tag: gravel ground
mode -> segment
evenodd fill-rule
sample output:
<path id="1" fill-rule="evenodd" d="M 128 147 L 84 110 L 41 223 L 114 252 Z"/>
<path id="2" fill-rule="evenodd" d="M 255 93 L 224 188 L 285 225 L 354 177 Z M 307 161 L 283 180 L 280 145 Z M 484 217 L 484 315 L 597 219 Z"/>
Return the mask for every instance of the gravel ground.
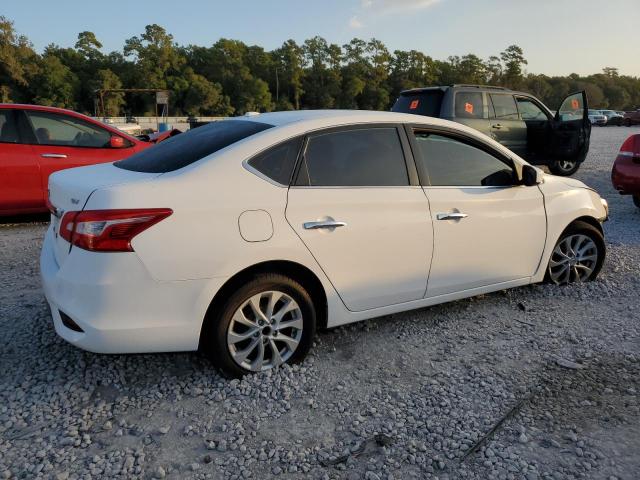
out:
<path id="1" fill-rule="evenodd" d="M 233 381 L 225 380 L 198 354 L 106 356 L 82 352 L 56 337 L 39 284 L 37 260 L 45 225 L 40 223 L 0 224 L 0 478 L 181 478 L 298 478 L 395 479 L 416 478 L 461 479 L 636 479 L 640 473 L 640 295 L 640 213 L 629 199 L 613 192 L 609 177 L 611 164 L 622 141 L 635 129 L 611 127 L 593 129 L 591 153 L 576 177 L 596 188 L 611 204 L 611 221 L 605 225 L 609 252 L 603 272 L 597 282 L 560 288 L 544 285 L 529 286 L 365 322 L 320 334 L 309 359 L 299 366 Z"/>

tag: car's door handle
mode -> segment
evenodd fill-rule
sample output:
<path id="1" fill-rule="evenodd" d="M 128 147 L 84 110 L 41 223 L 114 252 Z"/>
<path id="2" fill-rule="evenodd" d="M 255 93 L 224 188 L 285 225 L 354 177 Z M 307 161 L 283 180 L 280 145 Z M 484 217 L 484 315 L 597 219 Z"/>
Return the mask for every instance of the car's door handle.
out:
<path id="1" fill-rule="evenodd" d="M 303 225 L 304 229 L 310 230 L 315 229 L 333 229 L 337 227 L 343 227 L 347 225 L 345 222 L 335 221 L 331 220 L 329 221 L 317 221 L 305 222 Z"/>
<path id="2" fill-rule="evenodd" d="M 492 128 L 498 129 L 498 130 L 503 128 L 504 127 L 500 124 L 496 124 L 492 125 Z"/>
<path id="3" fill-rule="evenodd" d="M 436 220 L 460 220 L 465 218 L 469 215 L 464 213 L 458 212 L 453 212 L 451 213 L 438 213 L 436 218 L 438 219 Z"/>
<path id="4" fill-rule="evenodd" d="M 45 153 L 41 154 L 41 157 L 46 158 L 67 158 L 67 155 L 65 154 L 53 153 Z"/>

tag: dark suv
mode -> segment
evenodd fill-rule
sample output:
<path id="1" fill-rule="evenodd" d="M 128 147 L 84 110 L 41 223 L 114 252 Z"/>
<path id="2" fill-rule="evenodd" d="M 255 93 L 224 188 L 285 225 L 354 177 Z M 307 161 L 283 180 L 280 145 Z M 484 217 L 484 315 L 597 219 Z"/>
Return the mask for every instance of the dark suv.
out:
<path id="1" fill-rule="evenodd" d="M 555 113 L 549 110 L 541 101 L 529 94 L 498 87 L 474 85 L 453 85 L 437 87 L 419 88 L 401 92 L 391 111 L 436 117 L 461 123 L 480 131 L 496 140 L 532 164 L 547 165 L 552 173 L 565 176 L 575 173 L 588 152 L 591 126 L 588 116 L 587 98 L 584 91 L 574 93 L 565 98 Z"/>

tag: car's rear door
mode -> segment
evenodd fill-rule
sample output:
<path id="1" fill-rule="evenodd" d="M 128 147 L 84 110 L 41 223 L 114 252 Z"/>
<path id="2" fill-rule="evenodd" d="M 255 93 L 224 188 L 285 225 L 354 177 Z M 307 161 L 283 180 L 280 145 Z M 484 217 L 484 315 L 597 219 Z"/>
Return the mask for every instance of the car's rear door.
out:
<path id="1" fill-rule="evenodd" d="M 36 158 L 40 165 L 42 186 L 46 189 L 49 175 L 58 170 L 75 167 L 115 161 L 126 157 L 133 153 L 134 145 L 123 137 L 124 146 L 120 148 L 111 148 L 110 143 L 112 133 L 106 129 L 73 116 L 64 114 L 38 110 L 25 110 L 26 119 L 30 130 L 31 141 Z"/>
<path id="2" fill-rule="evenodd" d="M 508 282 L 525 280 L 534 274 L 539 264 L 546 237 L 546 218 L 542 194 L 538 186 L 524 186 L 518 184 L 512 161 L 489 147 L 465 136 L 451 132 L 416 127 L 410 134 L 420 177 L 430 204 L 434 234 L 434 249 L 426 297 L 434 297 Z"/>
<path id="3" fill-rule="evenodd" d="M 585 91 L 573 93 L 565 98 L 557 110 L 552 124 L 551 135 L 548 144 L 548 154 L 559 160 L 564 160 L 582 162 L 588 153 L 591 129 L 591 123 L 589 119 L 588 103 Z"/>
<path id="4" fill-rule="evenodd" d="M 490 102 L 489 116 L 491 137 L 520 156 L 525 156 L 527 151 L 527 125 L 520 117 L 518 111 L 514 95 L 510 93 L 496 93 L 492 92 L 488 94 Z"/>
<path id="5" fill-rule="evenodd" d="M 491 130 L 489 116 L 489 110 L 488 95 L 476 89 L 472 91 L 460 91 L 456 90 L 453 101 L 453 118 L 443 117 L 463 124 L 472 128 L 486 135 L 491 135 Z"/>
<path id="6" fill-rule="evenodd" d="M 8 108 L 0 110 L 0 213 L 24 213 L 43 209 L 45 200 L 40 179 L 39 165 L 33 154 L 32 147 L 24 142 L 20 132 L 19 121 L 19 110 Z"/>
<path id="7" fill-rule="evenodd" d="M 289 190 L 285 217 L 322 268 L 349 310 L 360 311 L 406 302 L 423 298 L 426 288 L 433 241 L 428 201 L 418 182 L 413 161 L 406 162 L 410 155 L 405 133 L 394 125 L 346 126 L 336 130 L 315 133 L 307 137 L 294 183 Z"/>

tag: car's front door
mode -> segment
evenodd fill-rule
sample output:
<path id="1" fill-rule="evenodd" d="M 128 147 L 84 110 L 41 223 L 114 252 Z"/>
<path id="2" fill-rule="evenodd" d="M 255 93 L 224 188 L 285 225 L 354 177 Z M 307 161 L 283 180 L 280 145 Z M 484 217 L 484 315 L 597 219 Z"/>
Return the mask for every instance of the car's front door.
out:
<path id="1" fill-rule="evenodd" d="M 43 190 L 47 188 L 49 175 L 58 170 L 75 167 L 115 161 L 129 156 L 133 150 L 133 144 L 123 137 L 123 146 L 119 148 L 112 148 L 110 142 L 112 133 L 108 130 L 77 118 L 73 116 L 37 110 L 25 110 L 26 122 L 30 139 L 36 159 L 40 163 L 41 179 Z"/>
<path id="2" fill-rule="evenodd" d="M 411 136 L 418 168 L 430 206 L 434 231 L 434 248 L 427 292 L 428 298 L 527 278 L 534 274 L 540 261 L 546 236 L 546 219 L 542 194 L 538 187 L 519 185 L 512 161 L 490 147 L 454 133 L 415 129 Z"/>
<path id="3" fill-rule="evenodd" d="M 44 208 L 44 198 L 41 185 L 39 165 L 33 154 L 32 147 L 22 141 L 18 124 L 18 117 L 16 109 L 1 109 L 0 114 L 0 212 L 28 212 Z"/>
<path id="4" fill-rule="evenodd" d="M 306 142 L 294 184 L 289 188 L 286 216 L 289 223 L 317 261 L 350 311 L 361 311 L 424 298 L 432 249 L 432 227 L 427 199 L 418 183 L 414 164 L 406 162 L 407 147 L 405 133 L 392 124 L 360 127 L 349 127 L 310 135 Z"/>
<path id="5" fill-rule="evenodd" d="M 588 117 L 588 105 L 586 91 L 581 91 L 570 95 L 565 98 L 556 112 L 555 118 L 552 123 L 551 136 L 547 145 L 549 155 L 558 161 L 560 167 L 565 163 L 568 172 L 577 163 L 583 162 L 588 152 L 590 139 L 591 123 Z"/>
<path id="6" fill-rule="evenodd" d="M 517 154 L 521 156 L 525 156 L 527 149 L 527 125 L 519 116 L 515 100 L 513 94 L 507 93 L 490 93 L 488 96 L 490 100 L 490 107 L 489 111 L 491 136 L 497 141 Z"/>
<path id="7" fill-rule="evenodd" d="M 517 94 L 516 99 L 519 114 L 521 119 L 525 122 L 527 129 L 527 146 L 525 154 L 521 156 L 529 162 L 535 164 L 545 164 L 549 162 L 547 151 L 547 144 L 550 135 L 552 118 L 550 113 L 535 99 L 531 97 Z"/>

